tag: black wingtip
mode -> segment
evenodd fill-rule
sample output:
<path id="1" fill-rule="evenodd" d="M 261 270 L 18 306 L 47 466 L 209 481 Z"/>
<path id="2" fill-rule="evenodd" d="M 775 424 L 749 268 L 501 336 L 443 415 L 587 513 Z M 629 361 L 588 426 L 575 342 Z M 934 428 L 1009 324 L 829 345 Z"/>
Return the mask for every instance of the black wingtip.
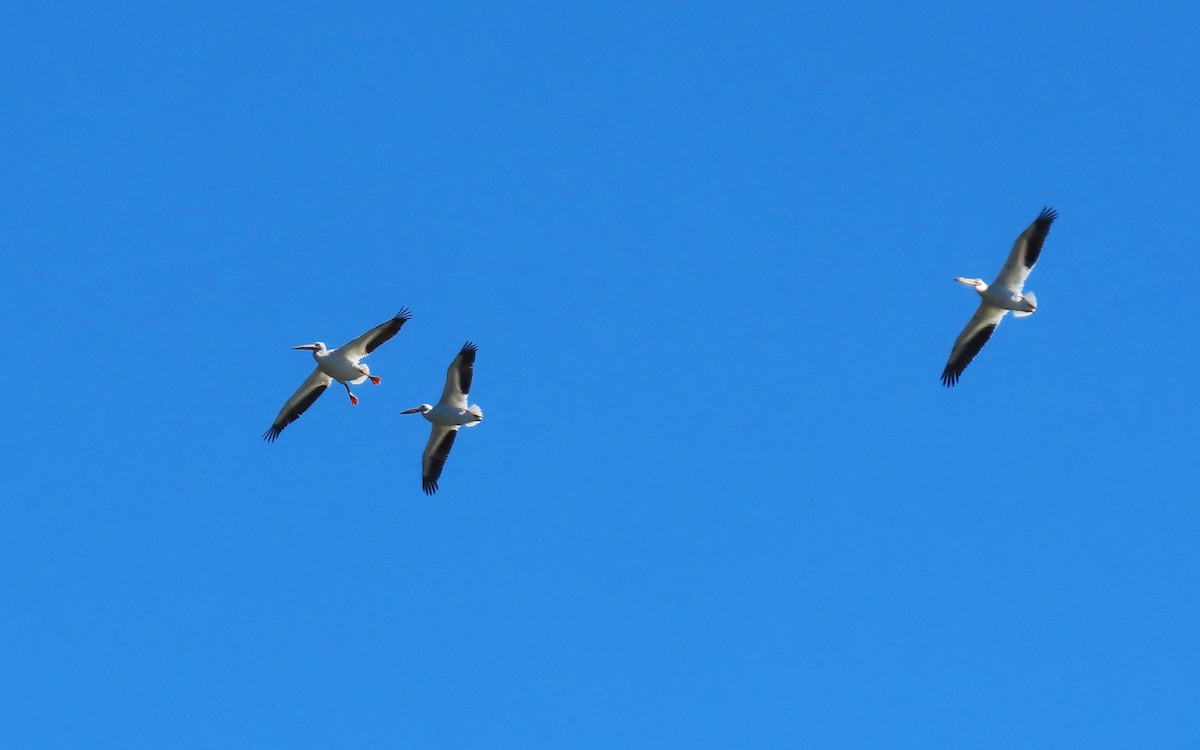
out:
<path id="1" fill-rule="evenodd" d="M 944 386 L 949 387 L 954 387 L 959 380 L 960 374 L 947 369 L 942 372 L 941 381 Z"/>
<path id="2" fill-rule="evenodd" d="M 275 427 L 273 426 L 262 435 L 262 439 L 268 443 L 272 443 L 276 441 L 282 431 L 282 427 Z"/>
<path id="3" fill-rule="evenodd" d="M 423 493 L 430 497 L 438 491 L 438 484 L 436 480 L 431 481 L 423 481 L 422 486 Z"/>
<path id="4" fill-rule="evenodd" d="M 1037 216 L 1037 221 L 1049 224 L 1058 218 L 1058 213 L 1053 207 L 1044 207 L 1040 214 Z"/>
<path id="5" fill-rule="evenodd" d="M 460 386 L 465 394 L 470 392 L 473 367 L 478 349 L 476 345 L 469 341 L 464 344 L 457 356 L 455 360 L 459 365 L 460 369 Z"/>
<path id="6" fill-rule="evenodd" d="M 394 320 L 398 320 L 402 323 L 406 322 L 412 318 L 412 311 L 407 307 L 402 307 L 393 317 Z"/>

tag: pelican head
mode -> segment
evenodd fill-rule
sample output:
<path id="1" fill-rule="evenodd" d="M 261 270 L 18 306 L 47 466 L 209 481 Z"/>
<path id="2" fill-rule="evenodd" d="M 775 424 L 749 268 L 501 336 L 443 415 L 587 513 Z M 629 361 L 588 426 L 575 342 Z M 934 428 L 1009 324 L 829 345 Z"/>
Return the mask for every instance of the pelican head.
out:
<path id="1" fill-rule="evenodd" d="M 325 343 L 319 341 L 313 343 L 301 345 L 293 347 L 294 350 L 311 350 L 316 352 L 325 351 L 327 348 Z"/>
<path id="2" fill-rule="evenodd" d="M 424 414 L 432 410 L 433 406 L 427 403 L 424 403 L 412 408 L 402 411 L 401 414 L 413 414 L 417 413 Z"/>
<path id="3" fill-rule="evenodd" d="M 955 277 L 954 281 L 970 286 L 974 287 L 978 293 L 983 294 L 987 289 L 989 285 L 979 278 Z"/>

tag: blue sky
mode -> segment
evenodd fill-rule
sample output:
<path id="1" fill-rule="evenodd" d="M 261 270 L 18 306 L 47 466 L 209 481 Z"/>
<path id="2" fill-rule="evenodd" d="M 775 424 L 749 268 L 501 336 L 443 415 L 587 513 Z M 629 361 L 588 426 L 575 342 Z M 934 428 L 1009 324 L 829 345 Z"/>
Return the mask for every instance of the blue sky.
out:
<path id="1" fill-rule="evenodd" d="M 584 3 L 46 4 L 0 10 L 5 273 L 0 276 L 7 350 L 0 515 L 0 738 L 10 747 L 1179 747 L 1199 744 L 1200 630 L 1194 305 L 1198 219 L 1196 4 L 1005 4 Z M 1018 233 L 1048 204 L 1060 212 L 1029 285 L 1041 302 L 1037 316 L 1005 322 L 953 391 L 937 381 L 951 344 L 978 302 L 953 276 L 993 277 Z M 258 439 L 312 363 L 289 347 L 318 339 L 337 346 L 404 307 L 415 318 L 368 361 L 383 384 L 357 386 L 358 408 L 333 388 L 272 446 Z M 435 498 L 420 494 L 419 460 L 429 425 L 399 411 L 439 395 L 445 367 L 467 338 L 480 345 L 473 394 L 487 420 L 458 439 Z"/>

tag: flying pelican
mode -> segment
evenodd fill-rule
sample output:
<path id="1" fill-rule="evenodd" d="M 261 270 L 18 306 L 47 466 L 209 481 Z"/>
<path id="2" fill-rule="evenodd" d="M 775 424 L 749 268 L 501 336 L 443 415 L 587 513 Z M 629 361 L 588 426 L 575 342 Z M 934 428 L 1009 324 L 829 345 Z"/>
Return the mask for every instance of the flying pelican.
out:
<path id="1" fill-rule="evenodd" d="M 381 379 L 370 374 L 369 366 L 360 361 L 399 332 L 406 321 L 411 318 L 411 312 L 406 308 L 401 308 L 393 318 L 375 327 L 339 348 L 328 349 L 325 342 L 318 342 L 292 347 L 296 350 L 311 350 L 317 367 L 285 404 L 271 426 L 263 435 L 264 441 L 274 442 L 285 427 L 300 417 L 328 387 L 333 379 L 344 385 L 353 405 L 357 405 L 358 399 L 349 389 L 349 384 L 359 384 L 369 378 L 373 384 L 379 385 Z"/>
<path id="2" fill-rule="evenodd" d="M 477 350 L 476 346 L 468 340 L 447 369 L 445 388 L 436 406 L 425 403 L 400 413 L 407 414 L 421 413 L 433 426 L 430 437 L 422 456 L 422 488 L 426 495 L 433 495 L 438 489 L 438 481 L 460 426 L 474 427 L 483 420 L 483 412 L 478 405 L 468 406 L 468 398 L 473 376 L 473 368 Z"/>
<path id="3" fill-rule="evenodd" d="M 1046 207 L 1038 216 L 1017 238 L 1010 253 L 999 274 L 990 286 L 978 278 L 955 277 L 955 281 L 974 287 L 982 298 L 979 307 L 955 342 L 941 378 L 943 385 L 950 387 L 955 385 L 965 369 L 989 339 L 1003 317 L 1011 310 L 1017 318 L 1033 314 L 1037 308 L 1037 297 L 1032 291 L 1023 293 L 1023 287 L 1038 258 L 1051 225 L 1058 215 L 1054 209 Z"/>

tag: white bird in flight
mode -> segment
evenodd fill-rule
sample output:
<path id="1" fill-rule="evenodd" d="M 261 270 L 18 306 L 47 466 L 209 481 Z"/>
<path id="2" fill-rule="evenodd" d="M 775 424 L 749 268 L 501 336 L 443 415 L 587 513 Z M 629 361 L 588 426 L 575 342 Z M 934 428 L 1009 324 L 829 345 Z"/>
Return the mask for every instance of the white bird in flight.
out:
<path id="1" fill-rule="evenodd" d="M 999 274 L 990 286 L 978 278 L 955 277 L 955 281 L 974 287 L 982 299 L 977 310 L 955 342 L 941 377 L 943 385 L 950 387 L 957 383 L 962 373 L 987 342 L 1003 317 L 1011 310 L 1017 318 L 1033 314 L 1037 308 L 1037 300 L 1034 292 L 1023 292 L 1024 285 L 1038 258 L 1051 225 L 1058 215 L 1053 208 L 1044 208 L 1032 224 L 1020 234 Z"/>
<path id="2" fill-rule="evenodd" d="M 438 481 L 460 426 L 474 427 L 483 420 L 483 412 L 478 405 L 468 406 L 468 396 L 472 383 L 473 369 L 477 348 L 472 342 L 466 342 L 447 370 L 445 387 L 437 405 L 425 403 L 400 413 L 407 414 L 421 413 L 432 425 L 431 434 L 422 457 L 422 489 L 428 496 L 438 491 Z"/>
<path id="3" fill-rule="evenodd" d="M 344 386 L 353 405 L 357 405 L 358 399 L 350 390 L 349 385 L 362 383 L 369 378 L 377 386 L 381 379 L 370 374 L 369 367 L 360 361 L 399 332 L 412 315 L 407 308 L 402 308 L 393 318 L 375 327 L 341 347 L 329 350 L 325 343 L 320 341 L 292 348 L 298 350 L 311 350 L 318 366 L 287 401 L 270 427 L 262 437 L 268 442 L 274 442 L 285 427 L 300 417 L 326 389 L 334 379 Z"/>

